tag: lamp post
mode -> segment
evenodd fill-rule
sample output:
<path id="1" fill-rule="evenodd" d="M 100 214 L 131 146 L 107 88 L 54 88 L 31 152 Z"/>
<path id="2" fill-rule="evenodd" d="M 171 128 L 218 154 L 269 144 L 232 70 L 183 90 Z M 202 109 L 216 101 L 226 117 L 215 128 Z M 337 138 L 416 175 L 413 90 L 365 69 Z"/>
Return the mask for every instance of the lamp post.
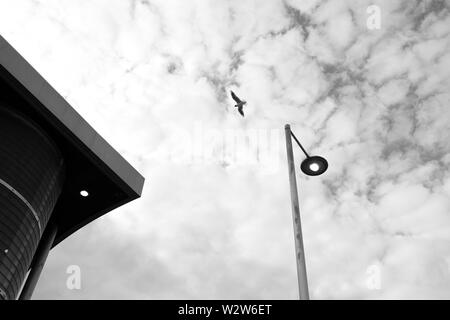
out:
<path id="1" fill-rule="evenodd" d="M 301 162 L 300 168 L 305 175 L 315 176 L 320 175 L 326 171 L 328 167 L 328 163 L 323 157 L 317 156 L 310 156 L 303 147 L 291 130 L 289 124 L 285 124 L 286 145 L 291 198 L 291 203 L 293 219 L 296 255 L 297 269 L 299 292 L 299 296 L 300 300 L 309 300 L 309 294 L 304 249 L 299 206 L 298 193 L 295 172 L 294 160 L 292 146 L 292 136 L 307 158 Z"/>

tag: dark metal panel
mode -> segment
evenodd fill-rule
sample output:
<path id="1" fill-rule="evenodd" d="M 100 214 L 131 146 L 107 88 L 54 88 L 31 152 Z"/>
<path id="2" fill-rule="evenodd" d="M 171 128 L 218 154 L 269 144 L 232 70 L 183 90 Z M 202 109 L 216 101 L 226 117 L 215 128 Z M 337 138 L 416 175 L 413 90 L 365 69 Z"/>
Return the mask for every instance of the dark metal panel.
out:
<path id="1" fill-rule="evenodd" d="M 18 79 L 32 94 L 39 93 L 43 85 L 43 78 L 36 72 L 28 72 L 33 67 L 26 61 L 8 44 L 4 38 L 0 34 L 0 64 L 4 66 L 9 70 L 14 69 L 12 74 L 16 77 L 18 77 Z M 24 61 L 19 61 L 20 58 Z"/>

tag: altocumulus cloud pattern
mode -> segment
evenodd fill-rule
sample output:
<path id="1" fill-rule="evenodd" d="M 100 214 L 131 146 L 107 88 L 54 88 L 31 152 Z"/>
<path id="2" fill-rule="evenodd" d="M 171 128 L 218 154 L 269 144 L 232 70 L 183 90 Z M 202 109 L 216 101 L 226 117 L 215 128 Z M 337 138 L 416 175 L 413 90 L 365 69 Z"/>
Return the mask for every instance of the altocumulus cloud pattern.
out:
<path id="1" fill-rule="evenodd" d="M 0 2 L 0 33 L 130 162 L 148 178 L 142 199 L 96 221 L 53 249 L 33 297 L 73 299 L 90 298 L 160 299 L 297 298 L 296 275 L 283 128 L 288 122 L 311 153 L 325 156 L 331 165 L 321 178 L 299 177 L 302 220 L 311 299 L 343 299 L 450 298 L 450 121 L 450 3 L 444 0 L 412 1 L 389 0 L 361 1 L 199 1 L 153 0 L 14 1 Z M 237 163 L 233 148 L 224 136 L 230 130 L 249 137 L 255 129 L 267 133 L 257 144 L 254 161 Z M 257 154 L 265 140 L 271 140 L 272 170 L 262 170 Z M 241 93 L 248 103 L 243 119 L 235 110 L 228 90 Z M 70 286 L 66 285 L 71 270 L 81 270 L 81 280 Z M 197 156 L 208 145 L 208 160 Z"/>

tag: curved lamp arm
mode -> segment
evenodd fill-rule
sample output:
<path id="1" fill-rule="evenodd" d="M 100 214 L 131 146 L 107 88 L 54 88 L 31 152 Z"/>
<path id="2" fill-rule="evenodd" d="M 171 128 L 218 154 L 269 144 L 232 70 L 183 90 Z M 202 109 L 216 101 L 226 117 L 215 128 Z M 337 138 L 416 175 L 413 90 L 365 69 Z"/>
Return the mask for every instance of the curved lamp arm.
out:
<path id="1" fill-rule="evenodd" d="M 291 135 L 299 146 L 306 156 L 308 158 L 310 157 L 299 141 L 291 130 L 291 132 L 290 130 Z"/>

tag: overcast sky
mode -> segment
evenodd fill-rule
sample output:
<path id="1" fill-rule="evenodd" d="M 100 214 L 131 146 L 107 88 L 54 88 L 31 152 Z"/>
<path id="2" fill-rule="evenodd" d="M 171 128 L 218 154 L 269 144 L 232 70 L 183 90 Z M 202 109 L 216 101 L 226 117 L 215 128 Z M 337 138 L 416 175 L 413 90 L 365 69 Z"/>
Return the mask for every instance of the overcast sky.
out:
<path id="1" fill-rule="evenodd" d="M 371 299 L 450 298 L 450 1 L 387 0 L 383 1 L 175 0 L 128 1 L 122 0 L 0 0 L 0 32 L 71 105 L 146 178 L 143 197 L 96 220 L 64 241 L 51 252 L 34 297 L 44 299 L 294 299 L 298 298 L 291 212 L 284 140 L 284 124 L 288 123 L 310 153 L 327 157 L 330 167 L 321 177 L 307 177 L 297 172 L 310 293 L 312 299 Z M 69 266 L 81 267 L 81 290 L 66 288 Z M 228 93 L 231 89 L 248 102 L 244 119 L 238 114 Z M 303 158 L 300 150 L 294 150 L 298 165 Z"/>

